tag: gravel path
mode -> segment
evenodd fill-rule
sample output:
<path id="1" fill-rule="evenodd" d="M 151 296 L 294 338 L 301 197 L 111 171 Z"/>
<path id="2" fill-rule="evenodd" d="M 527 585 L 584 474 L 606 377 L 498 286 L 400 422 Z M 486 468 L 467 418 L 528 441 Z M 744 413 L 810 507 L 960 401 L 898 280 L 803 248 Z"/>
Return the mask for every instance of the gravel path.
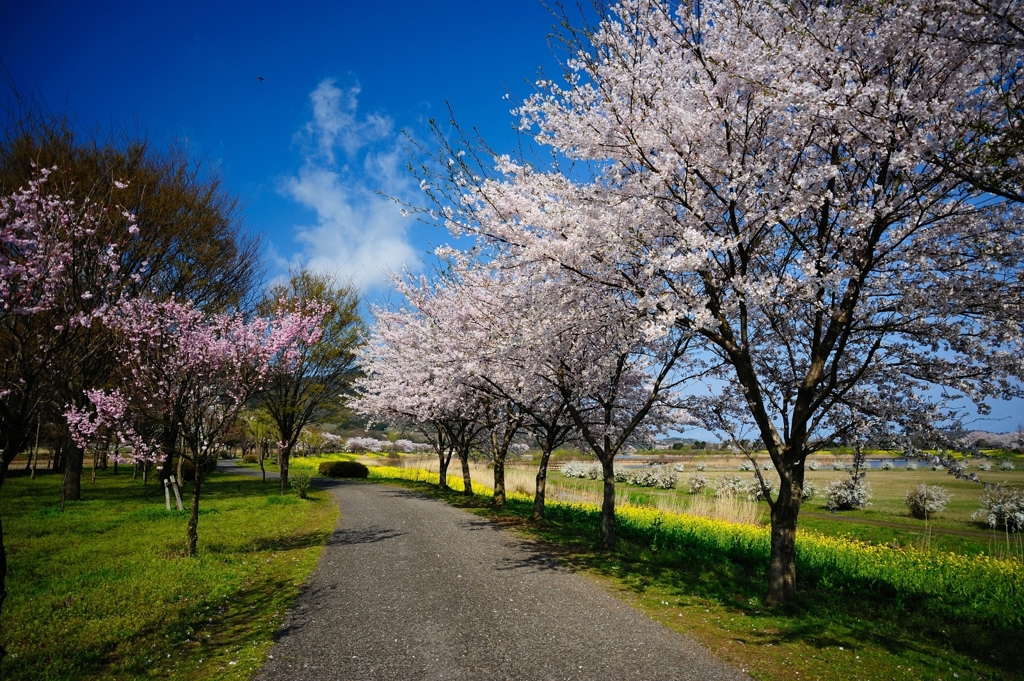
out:
<path id="1" fill-rule="evenodd" d="M 339 482 L 329 485 L 342 510 L 338 524 L 304 590 L 283 623 L 268 661 L 257 677 L 261 681 L 292 680 L 419 679 L 594 679 L 654 681 L 664 679 L 747 679 L 743 674 L 713 658 L 706 649 L 666 628 L 604 592 L 598 585 L 561 567 L 550 557 L 490 522 L 410 490 L 378 484 Z"/>

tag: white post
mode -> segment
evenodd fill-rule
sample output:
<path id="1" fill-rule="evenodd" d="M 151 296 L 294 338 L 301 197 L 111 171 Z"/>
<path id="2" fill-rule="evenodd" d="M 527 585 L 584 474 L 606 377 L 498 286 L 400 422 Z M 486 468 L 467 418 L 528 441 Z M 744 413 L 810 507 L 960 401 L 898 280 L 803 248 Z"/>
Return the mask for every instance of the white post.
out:
<path id="1" fill-rule="evenodd" d="M 170 482 L 175 495 L 177 507 L 178 511 L 183 511 L 184 509 L 181 497 L 180 492 L 175 476 L 169 476 Z"/>

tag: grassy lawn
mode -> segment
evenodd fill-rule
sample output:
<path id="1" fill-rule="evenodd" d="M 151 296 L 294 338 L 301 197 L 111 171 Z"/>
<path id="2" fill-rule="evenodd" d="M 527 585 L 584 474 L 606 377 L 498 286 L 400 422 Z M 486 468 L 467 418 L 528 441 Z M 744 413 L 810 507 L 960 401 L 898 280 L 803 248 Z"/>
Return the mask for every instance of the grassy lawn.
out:
<path id="1" fill-rule="evenodd" d="M 0 631 L 10 653 L 0 670 L 0 678 L 35 680 L 172 678 L 207 679 L 248 679 L 260 667 L 281 619 L 314 565 L 335 523 L 338 508 L 324 491 L 314 491 L 312 501 L 278 495 L 276 484 L 247 476 L 211 475 L 204 484 L 199 527 L 199 556 L 183 558 L 187 513 L 166 512 L 160 486 L 101 471 L 94 486 L 83 480 L 84 502 L 69 503 L 64 513 L 59 510 L 60 475 L 48 474 L 33 480 L 19 476 L 6 480 L 0 501 L 9 565 L 7 598 Z"/>
<path id="2" fill-rule="evenodd" d="M 491 509 L 486 493 L 467 498 L 456 492 L 445 496 L 445 500 L 503 524 L 544 545 L 559 556 L 566 565 L 591 575 L 609 590 L 667 626 L 701 641 L 719 657 L 763 680 L 816 679 L 843 681 L 850 679 L 1019 679 L 1024 668 L 1024 633 L 1020 627 L 1019 593 L 1024 565 L 1008 562 L 1010 592 L 999 608 L 968 616 L 953 597 L 946 598 L 865 579 L 850 579 L 826 569 L 800 575 L 801 592 L 797 600 L 781 610 L 769 610 L 761 604 L 767 588 L 767 559 L 748 550 L 719 549 L 707 544 L 665 548 L 654 534 L 620 525 L 620 547 L 609 554 L 598 549 L 600 526 L 597 511 L 569 505 L 551 505 L 546 522 L 529 522 L 530 501 L 514 497 L 503 511 Z M 436 487 L 425 482 L 395 481 L 436 496 Z M 928 564 L 930 554 L 909 553 Z M 984 594 L 989 585 L 981 583 L 970 586 Z"/>

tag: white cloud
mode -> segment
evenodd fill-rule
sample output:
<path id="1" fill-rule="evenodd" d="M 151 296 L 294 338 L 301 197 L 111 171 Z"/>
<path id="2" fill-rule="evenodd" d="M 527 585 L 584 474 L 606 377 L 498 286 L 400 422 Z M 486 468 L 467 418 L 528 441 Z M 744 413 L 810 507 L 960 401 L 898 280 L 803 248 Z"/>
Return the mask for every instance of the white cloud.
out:
<path id="1" fill-rule="evenodd" d="M 303 149 L 304 165 L 297 175 L 285 178 L 282 184 L 283 193 L 316 213 L 316 225 L 295 226 L 295 239 L 301 246 L 300 260 L 315 270 L 337 275 L 341 279 L 351 279 L 364 291 L 385 285 L 388 272 L 407 266 L 416 270 L 419 265 L 415 250 L 407 240 L 408 219 L 402 217 L 399 207 L 387 197 L 412 197 L 416 192 L 415 184 L 403 170 L 404 155 L 389 117 L 373 114 L 359 118 L 357 111 L 358 86 L 343 90 L 336 87 L 333 80 L 324 80 L 310 95 L 314 117 L 295 136 Z M 343 151 L 345 163 L 339 165 L 336 153 Z"/>

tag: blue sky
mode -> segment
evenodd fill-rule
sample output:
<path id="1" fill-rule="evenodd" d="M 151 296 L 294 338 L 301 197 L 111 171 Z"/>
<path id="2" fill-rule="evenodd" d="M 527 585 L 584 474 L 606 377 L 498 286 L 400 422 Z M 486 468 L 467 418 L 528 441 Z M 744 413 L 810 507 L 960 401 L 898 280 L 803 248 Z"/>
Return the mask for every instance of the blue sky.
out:
<path id="1" fill-rule="evenodd" d="M 156 143 L 185 139 L 194 154 L 219 170 L 228 189 L 242 200 L 246 227 L 265 234 L 268 276 L 279 276 L 291 264 L 303 262 L 357 281 L 370 301 L 387 298 L 385 272 L 406 264 L 413 269 L 429 266 L 432 247 L 452 241 L 448 233 L 401 216 L 397 206 L 374 193 L 379 190 L 417 204 L 425 201 L 404 166 L 410 159 L 401 130 L 426 141 L 428 119 L 447 120 L 446 100 L 464 127 L 476 127 L 496 151 L 513 151 L 517 141 L 506 95 L 527 96 L 541 66 L 552 77 L 561 71 L 547 44 L 555 19 L 539 0 L 420 1 L 295 3 L 243 2 L 72 2 L 0 0 L 0 59 L 19 90 L 33 93 L 53 110 L 67 109 L 85 127 L 121 125 L 143 131 Z M 998 431 L 1014 429 L 1024 418 L 1022 404 L 996 402 L 992 419 L 976 421 L 974 427 Z"/>
<path id="2" fill-rule="evenodd" d="M 452 240 L 447 233 L 401 217 L 398 208 L 375 191 L 423 204 L 423 198 L 405 167 L 410 158 L 401 130 L 426 140 L 428 119 L 447 120 L 446 101 L 451 103 L 461 124 L 478 128 L 497 150 L 512 150 L 516 142 L 506 92 L 525 97 L 542 64 L 550 74 L 559 70 L 546 42 L 555 19 L 538 0 L 493 0 L 470 2 L 196 3 L 0 1 L 0 58 L 19 90 L 34 93 L 53 110 L 65 108 L 85 126 L 140 128 L 156 143 L 186 139 L 193 153 L 220 170 L 227 188 L 243 201 L 246 227 L 266 235 L 268 275 L 278 275 L 297 260 L 355 279 L 372 299 L 384 292 L 384 271 L 402 266 L 419 267 L 432 247 Z"/>

